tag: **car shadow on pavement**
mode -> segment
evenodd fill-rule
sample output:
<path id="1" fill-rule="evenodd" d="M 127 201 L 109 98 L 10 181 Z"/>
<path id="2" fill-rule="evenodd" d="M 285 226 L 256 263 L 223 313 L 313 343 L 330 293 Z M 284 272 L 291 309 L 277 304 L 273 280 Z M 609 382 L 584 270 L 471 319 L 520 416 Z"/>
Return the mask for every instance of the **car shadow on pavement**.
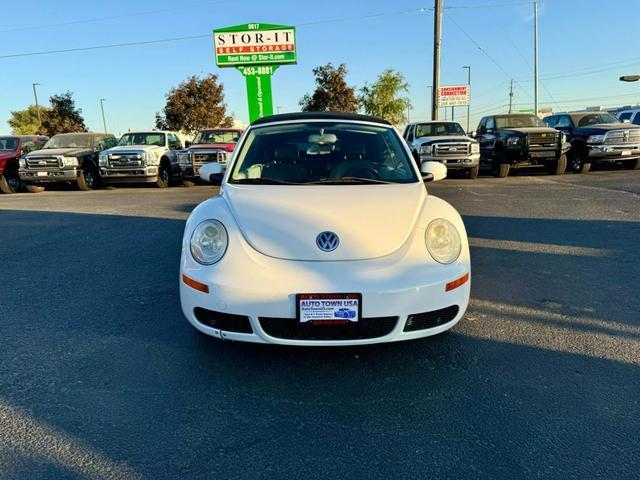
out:
<path id="1" fill-rule="evenodd" d="M 64 461 L 42 452 L 59 449 L 56 434 L 98 457 L 107 470 L 91 478 L 115 478 L 107 468 L 125 468 L 145 478 L 406 478 L 556 478 L 635 478 L 638 464 L 640 375 L 637 338 L 620 337 L 636 347 L 634 351 L 604 331 L 602 349 L 591 348 L 582 322 L 560 328 L 545 317 L 549 312 L 580 319 L 586 316 L 636 327 L 638 256 L 633 250 L 638 224 L 631 222 L 598 222 L 482 217 L 465 217 L 470 237 L 487 241 L 473 248 L 473 299 L 468 317 L 446 334 L 416 341 L 346 348 L 298 348 L 221 342 L 197 333 L 182 316 L 177 293 L 180 248 L 184 222 L 173 219 L 0 210 L 3 242 L 1 284 L 8 287 L 0 305 L 0 325 L 3 347 L 0 351 L 0 400 L 8 415 L 0 418 L 0 436 L 14 433 L 13 443 L 0 445 L 0 458 L 15 478 L 56 478 L 82 470 L 72 467 L 84 457 Z M 49 435 L 11 423 L 14 409 L 52 430 Z M 556 246 L 585 247 L 573 256 Z"/>

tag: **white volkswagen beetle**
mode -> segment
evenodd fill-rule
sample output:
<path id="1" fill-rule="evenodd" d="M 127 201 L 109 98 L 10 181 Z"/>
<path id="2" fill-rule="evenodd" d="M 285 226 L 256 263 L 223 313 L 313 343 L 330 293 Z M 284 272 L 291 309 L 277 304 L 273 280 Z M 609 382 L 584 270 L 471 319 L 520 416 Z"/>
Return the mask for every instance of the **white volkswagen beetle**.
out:
<path id="1" fill-rule="evenodd" d="M 261 118 L 246 129 L 230 161 L 222 183 L 220 194 L 198 205 L 187 220 L 182 247 L 180 274 L 180 297 L 184 315 L 195 328 L 214 337 L 239 341 L 296 345 L 352 345 L 407 340 L 437 334 L 453 327 L 465 313 L 470 295 L 470 261 L 468 241 L 461 217 L 451 205 L 427 193 L 424 183 L 446 177 L 446 166 L 435 162 L 423 162 L 420 172 L 403 140 L 388 122 L 374 117 L 335 113 L 294 113 Z M 221 173 L 220 166 L 214 163 L 201 168 L 200 175 L 206 180 Z"/>

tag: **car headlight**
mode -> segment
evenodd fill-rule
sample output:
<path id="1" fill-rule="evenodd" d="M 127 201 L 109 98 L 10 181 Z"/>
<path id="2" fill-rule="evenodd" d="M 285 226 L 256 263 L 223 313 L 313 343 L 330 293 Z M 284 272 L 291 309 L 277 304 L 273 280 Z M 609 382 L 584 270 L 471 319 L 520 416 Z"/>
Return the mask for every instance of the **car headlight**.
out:
<path id="1" fill-rule="evenodd" d="M 605 135 L 592 135 L 587 138 L 587 143 L 603 143 L 604 141 Z"/>
<path id="2" fill-rule="evenodd" d="M 514 146 L 519 144 L 520 142 L 520 137 L 510 137 L 506 139 L 506 145 L 509 146 Z"/>
<path id="3" fill-rule="evenodd" d="M 142 155 L 143 160 L 149 165 L 157 165 L 158 163 L 158 156 L 156 152 L 150 151 L 152 152 L 144 152 Z"/>
<path id="4" fill-rule="evenodd" d="M 432 145 L 422 145 L 420 148 L 420 154 L 429 155 L 431 154 L 432 150 Z"/>
<path id="5" fill-rule="evenodd" d="M 62 157 L 62 163 L 63 167 L 76 167 L 79 165 L 78 160 L 76 157 Z"/>
<path id="6" fill-rule="evenodd" d="M 196 227 L 191 236 L 190 243 L 190 250 L 193 257 L 198 263 L 205 265 L 211 265 L 217 262 L 222 258 L 226 251 L 228 243 L 228 237 L 227 232 L 223 224 L 217 220 L 205 220 Z"/>
<path id="7" fill-rule="evenodd" d="M 188 164 L 190 163 L 189 154 L 188 152 L 182 152 L 177 155 L 179 165 L 180 164 Z"/>
<path id="8" fill-rule="evenodd" d="M 104 167 L 106 167 L 108 164 L 108 155 L 101 155 L 103 154 L 99 155 L 99 166 Z"/>
<path id="9" fill-rule="evenodd" d="M 471 146 L 471 152 L 472 154 L 476 154 L 480 152 L 480 147 L 478 143 L 472 143 Z"/>
<path id="10" fill-rule="evenodd" d="M 459 233 L 453 224 L 447 220 L 441 218 L 432 221 L 428 226 L 425 233 L 425 242 L 428 250 L 433 259 L 442 264 L 449 264 L 455 261 L 460 255 L 462 245 Z"/>

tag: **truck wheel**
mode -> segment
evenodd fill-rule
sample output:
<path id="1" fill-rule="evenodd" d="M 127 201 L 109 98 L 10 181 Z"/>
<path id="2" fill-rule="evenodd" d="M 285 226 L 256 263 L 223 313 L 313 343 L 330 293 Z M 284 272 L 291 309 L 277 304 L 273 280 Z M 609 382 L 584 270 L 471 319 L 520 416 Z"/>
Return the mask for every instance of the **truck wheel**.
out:
<path id="1" fill-rule="evenodd" d="M 0 189 L 3 193 L 8 194 L 16 193 L 19 189 L 21 184 L 17 170 L 12 167 L 8 167 L 5 171 L 3 175 L 0 175 Z"/>
<path id="2" fill-rule="evenodd" d="M 193 181 L 189 180 L 183 180 L 183 185 L 186 187 L 193 187 L 195 185 Z"/>
<path id="3" fill-rule="evenodd" d="M 168 188 L 170 181 L 171 174 L 170 176 L 170 171 L 166 163 L 162 163 L 159 169 L 158 178 L 156 184 L 157 188 Z"/>
<path id="4" fill-rule="evenodd" d="M 504 178 L 508 176 L 509 174 L 510 169 L 510 165 L 506 163 L 497 163 L 493 165 L 494 173 L 494 177 L 499 178 Z"/>
<path id="5" fill-rule="evenodd" d="M 44 191 L 45 189 L 45 187 L 37 185 L 33 185 L 27 184 L 25 188 L 26 188 L 27 192 L 32 193 L 40 193 Z"/>
<path id="6" fill-rule="evenodd" d="M 479 165 L 475 165 L 477 166 L 472 167 L 468 170 L 469 174 L 469 179 L 475 179 L 478 177 L 479 171 Z"/>
<path id="7" fill-rule="evenodd" d="M 89 191 L 97 187 L 97 181 L 95 169 L 90 166 L 86 166 L 81 172 L 77 179 L 77 185 L 80 190 L 85 191 Z"/>
<path id="8" fill-rule="evenodd" d="M 556 160 L 548 162 L 546 165 L 547 172 L 551 175 L 561 175 L 565 173 L 567 165 L 567 159 L 565 154 L 561 154 L 559 158 Z"/>
<path id="9" fill-rule="evenodd" d="M 584 155 L 575 153 L 571 155 L 569 167 L 575 173 L 585 173 L 589 172 L 592 163 L 585 161 Z"/>
<path id="10" fill-rule="evenodd" d="M 623 163 L 625 169 L 630 170 L 640 170 L 640 158 L 633 160 L 628 160 L 624 162 Z"/>

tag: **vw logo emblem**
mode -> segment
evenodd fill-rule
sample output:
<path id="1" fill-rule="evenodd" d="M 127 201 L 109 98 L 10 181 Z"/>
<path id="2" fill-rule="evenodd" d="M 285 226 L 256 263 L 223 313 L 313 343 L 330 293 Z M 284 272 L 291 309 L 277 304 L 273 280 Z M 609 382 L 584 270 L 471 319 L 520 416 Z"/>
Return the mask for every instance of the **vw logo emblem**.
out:
<path id="1" fill-rule="evenodd" d="M 334 232 L 328 231 L 324 231 L 319 234 L 316 238 L 316 244 L 320 250 L 327 252 L 331 252 L 337 248 L 339 244 L 339 238 Z"/>

